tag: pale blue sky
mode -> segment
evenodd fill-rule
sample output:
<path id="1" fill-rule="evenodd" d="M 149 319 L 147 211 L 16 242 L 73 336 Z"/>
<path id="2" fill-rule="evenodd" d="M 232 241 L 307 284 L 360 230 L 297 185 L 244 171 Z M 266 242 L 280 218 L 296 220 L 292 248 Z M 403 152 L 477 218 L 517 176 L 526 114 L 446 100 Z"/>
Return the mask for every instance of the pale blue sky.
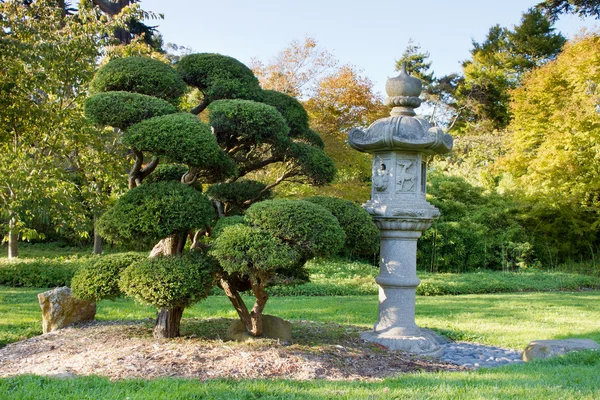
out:
<path id="1" fill-rule="evenodd" d="M 460 61 L 469 58 L 472 38 L 481 43 L 491 26 L 497 23 L 510 27 L 520 22 L 521 14 L 540 0 L 470 0 L 436 1 L 430 0 L 410 1 L 372 0 L 368 1 L 314 0 L 291 1 L 283 0 L 256 0 L 252 1 L 234 0 L 209 1 L 163 0 L 140 0 L 145 10 L 164 14 L 165 20 L 155 22 L 166 41 L 192 48 L 196 52 L 216 52 L 234 57 L 247 64 L 253 56 L 265 62 L 295 39 L 301 40 L 307 35 L 316 39 L 320 46 L 332 52 L 341 63 L 357 66 L 375 83 L 376 90 L 383 93 L 386 78 L 397 74 L 394 70 L 395 60 L 401 56 L 410 38 L 431 54 L 432 68 L 437 76 L 460 71 Z M 570 38 L 584 27 L 597 28 L 598 22 L 591 19 L 582 20 L 578 17 L 563 15 L 555 27 Z"/>

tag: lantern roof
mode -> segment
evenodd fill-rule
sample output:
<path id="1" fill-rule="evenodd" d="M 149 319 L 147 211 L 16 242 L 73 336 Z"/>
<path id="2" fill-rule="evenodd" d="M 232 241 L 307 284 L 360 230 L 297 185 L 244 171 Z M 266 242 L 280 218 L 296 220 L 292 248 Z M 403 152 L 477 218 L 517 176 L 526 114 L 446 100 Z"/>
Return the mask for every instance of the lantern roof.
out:
<path id="1" fill-rule="evenodd" d="M 423 88 L 420 80 L 409 75 L 406 70 L 406 63 L 403 63 L 400 74 L 396 77 L 388 79 L 386 83 L 386 91 L 388 95 L 386 99 L 386 105 L 393 107 L 390 113 L 390 117 L 380 119 L 376 121 L 364 131 L 357 129 L 351 130 L 348 134 L 348 141 L 350 146 L 361 152 L 374 153 L 392 150 L 403 151 L 416 151 L 428 154 L 441 154 L 449 152 L 453 145 L 453 138 L 425 119 L 417 116 L 414 109 L 420 106 L 421 102 L 419 96 Z"/>

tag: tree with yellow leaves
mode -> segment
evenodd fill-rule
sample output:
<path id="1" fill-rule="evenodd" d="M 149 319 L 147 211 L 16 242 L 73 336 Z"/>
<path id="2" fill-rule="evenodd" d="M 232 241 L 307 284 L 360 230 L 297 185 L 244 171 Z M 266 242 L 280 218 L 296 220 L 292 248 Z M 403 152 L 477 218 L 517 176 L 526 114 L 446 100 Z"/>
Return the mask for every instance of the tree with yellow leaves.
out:
<path id="1" fill-rule="evenodd" d="M 578 206 L 596 213 L 600 202 L 600 90 L 600 33 L 587 33 L 569 42 L 557 59 L 528 74 L 523 81 L 523 85 L 512 92 L 511 112 L 514 118 L 509 127 L 510 135 L 507 139 L 507 148 L 511 150 L 499 163 L 500 169 L 505 172 L 504 186 L 520 189 L 529 196 L 543 197 L 547 203 Z"/>

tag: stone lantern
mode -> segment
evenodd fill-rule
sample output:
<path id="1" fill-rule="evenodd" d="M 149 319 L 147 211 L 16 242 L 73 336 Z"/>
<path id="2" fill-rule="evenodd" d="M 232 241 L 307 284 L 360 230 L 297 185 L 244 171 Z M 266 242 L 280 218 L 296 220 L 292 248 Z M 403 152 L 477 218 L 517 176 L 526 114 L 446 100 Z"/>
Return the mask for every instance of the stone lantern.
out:
<path id="1" fill-rule="evenodd" d="M 416 289 L 420 282 L 416 274 L 416 260 L 417 240 L 439 215 L 439 210 L 426 201 L 426 155 L 449 153 L 453 144 L 452 137 L 422 118 L 417 117 L 414 111 L 421 103 L 419 97 L 422 87 L 420 80 L 408 75 L 404 64 L 400 76 L 387 80 L 386 87 L 387 97 L 386 104 L 393 107 L 390 117 L 379 119 L 364 131 L 353 129 L 348 136 L 350 146 L 359 151 L 373 154 L 371 199 L 362 206 L 372 215 L 381 233 L 380 274 L 375 278 L 379 288 L 379 315 L 373 331 L 365 332 L 360 336 L 365 340 L 375 342 L 394 350 L 402 350 L 414 353 L 438 356 L 443 353 L 439 339 L 432 331 L 419 328 L 415 323 L 415 311 Z"/>

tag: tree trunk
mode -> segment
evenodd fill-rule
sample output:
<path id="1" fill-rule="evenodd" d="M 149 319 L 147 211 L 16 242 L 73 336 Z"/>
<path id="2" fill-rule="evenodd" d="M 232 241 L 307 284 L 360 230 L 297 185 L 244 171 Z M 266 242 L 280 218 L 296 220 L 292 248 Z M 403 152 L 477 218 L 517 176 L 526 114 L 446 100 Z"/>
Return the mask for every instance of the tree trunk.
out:
<path id="1" fill-rule="evenodd" d="M 225 293 L 234 307 L 239 316 L 241 321 L 243 322 L 245 326 L 247 331 L 250 332 L 252 328 L 252 319 L 247 307 L 239 293 L 227 280 L 222 277 L 220 277 L 219 281 Z"/>
<path id="2" fill-rule="evenodd" d="M 93 0 L 93 4 L 99 7 L 101 11 L 112 17 L 119 14 L 125 7 L 135 2 L 131 0 L 119 0 L 115 1 L 107 0 Z M 121 27 L 115 30 L 114 34 L 121 44 L 129 44 L 131 41 L 131 36 L 130 32 L 126 29 Z"/>
<path id="3" fill-rule="evenodd" d="M 248 333 L 256 337 L 261 336 L 263 332 L 263 326 L 262 313 L 268 299 L 268 294 L 264 289 L 264 281 L 259 279 L 251 278 L 252 289 L 256 300 L 251 312 L 249 312 L 247 307 L 240 295 L 238 291 L 223 278 L 220 278 L 221 286 L 236 310 L 241 320 L 244 324 Z"/>
<path id="4" fill-rule="evenodd" d="M 18 257 L 18 240 L 19 234 L 15 226 L 15 222 L 14 218 L 10 219 L 9 223 L 8 246 L 8 259 L 10 260 Z"/>
<path id="5" fill-rule="evenodd" d="M 184 254 L 183 253 L 187 239 L 187 234 L 174 234 L 162 240 L 153 247 L 149 256 L 150 258 L 162 255 L 165 256 L 180 254 Z"/>
<path id="6" fill-rule="evenodd" d="M 102 253 L 102 238 L 95 230 L 94 232 L 94 239 L 93 254 L 96 255 L 101 255 Z"/>
<path id="7" fill-rule="evenodd" d="M 262 335 L 263 331 L 262 313 L 268 299 L 268 294 L 265 290 L 264 284 L 265 286 L 266 279 L 259 277 L 255 278 L 251 277 L 250 279 L 254 296 L 255 296 L 256 300 L 252 310 L 250 314 L 251 318 L 251 328 L 248 332 L 254 336 L 258 336 Z"/>
<path id="8" fill-rule="evenodd" d="M 94 216 L 94 235 L 93 254 L 96 255 L 101 255 L 102 253 L 102 238 L 96 230 L 95 227 L 97 219 L 97 216 Z"/>
<path id="9" fill-rule="evenodd" d="M 180 336 L 180 324 L 184 308 L 182 307 L 173 307 L 171 308 L 159 309 L 156 322 L 153 332 L 153 337 L 158 338 L 174 338 Z"/>

